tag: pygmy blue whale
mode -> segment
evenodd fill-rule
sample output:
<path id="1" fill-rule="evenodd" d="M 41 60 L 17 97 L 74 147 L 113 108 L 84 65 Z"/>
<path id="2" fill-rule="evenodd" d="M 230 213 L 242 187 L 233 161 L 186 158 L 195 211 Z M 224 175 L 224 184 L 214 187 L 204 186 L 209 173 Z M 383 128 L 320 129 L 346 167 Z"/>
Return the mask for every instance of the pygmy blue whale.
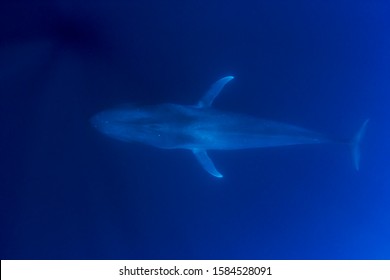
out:
<path id="1" fill-rule="evenodd" d="M 350 141 L 338 141 L 319 133 L 296 126 L 275 121 L 260 119 L 246 115 L 221 111 L 213 108 L 212 103 L 227 83 L 232 80 L 234 76 L 227 76 L 215 82 L 197 104 L 190 106 L 174 104 L 163 104 L 146 106 L 128 105 L 121 106 L 101 112 L 91 118 L 92 125 L 100 132 L 110 137 L 127 142 L 139 142 L 163 149 L 190 149 L 202 167 L 210 174 L 216 177 L 223 177 L 207 154 L 207 150 L 228 150 L 282 146 L 304 144 L 316 144 L 330 142 L 344 142 L 350 146 L 352 156 L 355 168 L 359 170 L 360 153 L 359 144 L 365 132 L 368 120 L 364 121 L 357 133 Z"/>

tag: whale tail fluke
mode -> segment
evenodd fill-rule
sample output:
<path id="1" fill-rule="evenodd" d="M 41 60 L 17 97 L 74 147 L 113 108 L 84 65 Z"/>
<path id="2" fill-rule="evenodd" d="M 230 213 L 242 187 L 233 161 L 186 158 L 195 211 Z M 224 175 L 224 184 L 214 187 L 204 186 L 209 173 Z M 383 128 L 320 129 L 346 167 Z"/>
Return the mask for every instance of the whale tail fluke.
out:
<path id="1" fill-rule="evenodd" d="M 361 126 L 357 132 L 354 136 L 350 144 L 351 144 L 352 160 L 353 158 L 354 165 L 356 170 L 359 170 L 360 160 L 360 145 L 361 141 L 364 136 L 369 119 L 366 119 Z"/>

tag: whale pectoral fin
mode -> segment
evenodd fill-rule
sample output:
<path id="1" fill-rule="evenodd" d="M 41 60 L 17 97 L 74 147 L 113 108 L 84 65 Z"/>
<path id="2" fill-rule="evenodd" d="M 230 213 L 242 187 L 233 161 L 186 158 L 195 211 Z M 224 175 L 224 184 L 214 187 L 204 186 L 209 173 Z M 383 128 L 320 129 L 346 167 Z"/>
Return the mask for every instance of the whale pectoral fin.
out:
<path id="1" fill-rule="evenodd" d="M 223 88 L 228 82 L 234 78 L 233 76 L 227 76 L 223 78 L 222 78 L 215 82 L 198 103 L 198 107 L 202 107 L 200 108 L 206 107 L 210 107 L 215 98 L 216 98 Z"/>
<path id="2" fill-rule="evenodd" d="M 193 152 L 196 158 L 203 168 L 210 174 L 216 177 L 221 178 L 223 177 L 223 175 L 217 171 L 214 164 L 210 158 L 209 157 L 206 150 L 196 149 L 192 149 Z"/>

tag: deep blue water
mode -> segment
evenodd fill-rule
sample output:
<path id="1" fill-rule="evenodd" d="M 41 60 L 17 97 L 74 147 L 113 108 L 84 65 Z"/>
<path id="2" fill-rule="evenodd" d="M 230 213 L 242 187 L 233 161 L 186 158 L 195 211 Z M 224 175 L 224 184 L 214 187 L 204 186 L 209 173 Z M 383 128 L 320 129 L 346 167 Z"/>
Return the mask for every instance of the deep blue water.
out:
<path id="1" fill-rule="evenodd" d="M 390 259 L 390 131 L 388 123 L 390 118 L 390 3 L 386 1 L 214 1 L 117 1 L 56 1 L 5 1 L 0 3 L 0 191 L 0 259 Z M 113 105 L 124 103 L 156 104 L 163 102 L 195 104 L 212 82 L 225 75 L 236 75 L 213 105 L 217 108 L 290 123 L 342 138 L 350 138 L 367 117 L 370 121 L 362 146 L 361 169 L 355 172 L 347 145 L 334 144 L 234 151 L 210 151 L 209 155 L 224 175 L 223 179 L 214 178 L 202 170 L 191 152 L 182 150 L 161 150 L 139 144 L 121 143 L 98 134 L 89 124 L 89 117 Z"/>

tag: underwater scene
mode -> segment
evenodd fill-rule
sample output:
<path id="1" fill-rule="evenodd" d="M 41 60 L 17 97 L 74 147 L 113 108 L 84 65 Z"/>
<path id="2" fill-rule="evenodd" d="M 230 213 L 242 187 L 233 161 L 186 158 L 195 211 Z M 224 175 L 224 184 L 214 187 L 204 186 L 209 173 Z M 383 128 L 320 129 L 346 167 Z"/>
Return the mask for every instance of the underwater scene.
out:
<path id="1" fill-rule="evenodd" d="M 319 1 L 299 0 L 223 1 L 133 0 L 93 1 L 53 0 L 0 2 L 0 259 L 143 259 L 390 259 L 390 1 Z"/>

